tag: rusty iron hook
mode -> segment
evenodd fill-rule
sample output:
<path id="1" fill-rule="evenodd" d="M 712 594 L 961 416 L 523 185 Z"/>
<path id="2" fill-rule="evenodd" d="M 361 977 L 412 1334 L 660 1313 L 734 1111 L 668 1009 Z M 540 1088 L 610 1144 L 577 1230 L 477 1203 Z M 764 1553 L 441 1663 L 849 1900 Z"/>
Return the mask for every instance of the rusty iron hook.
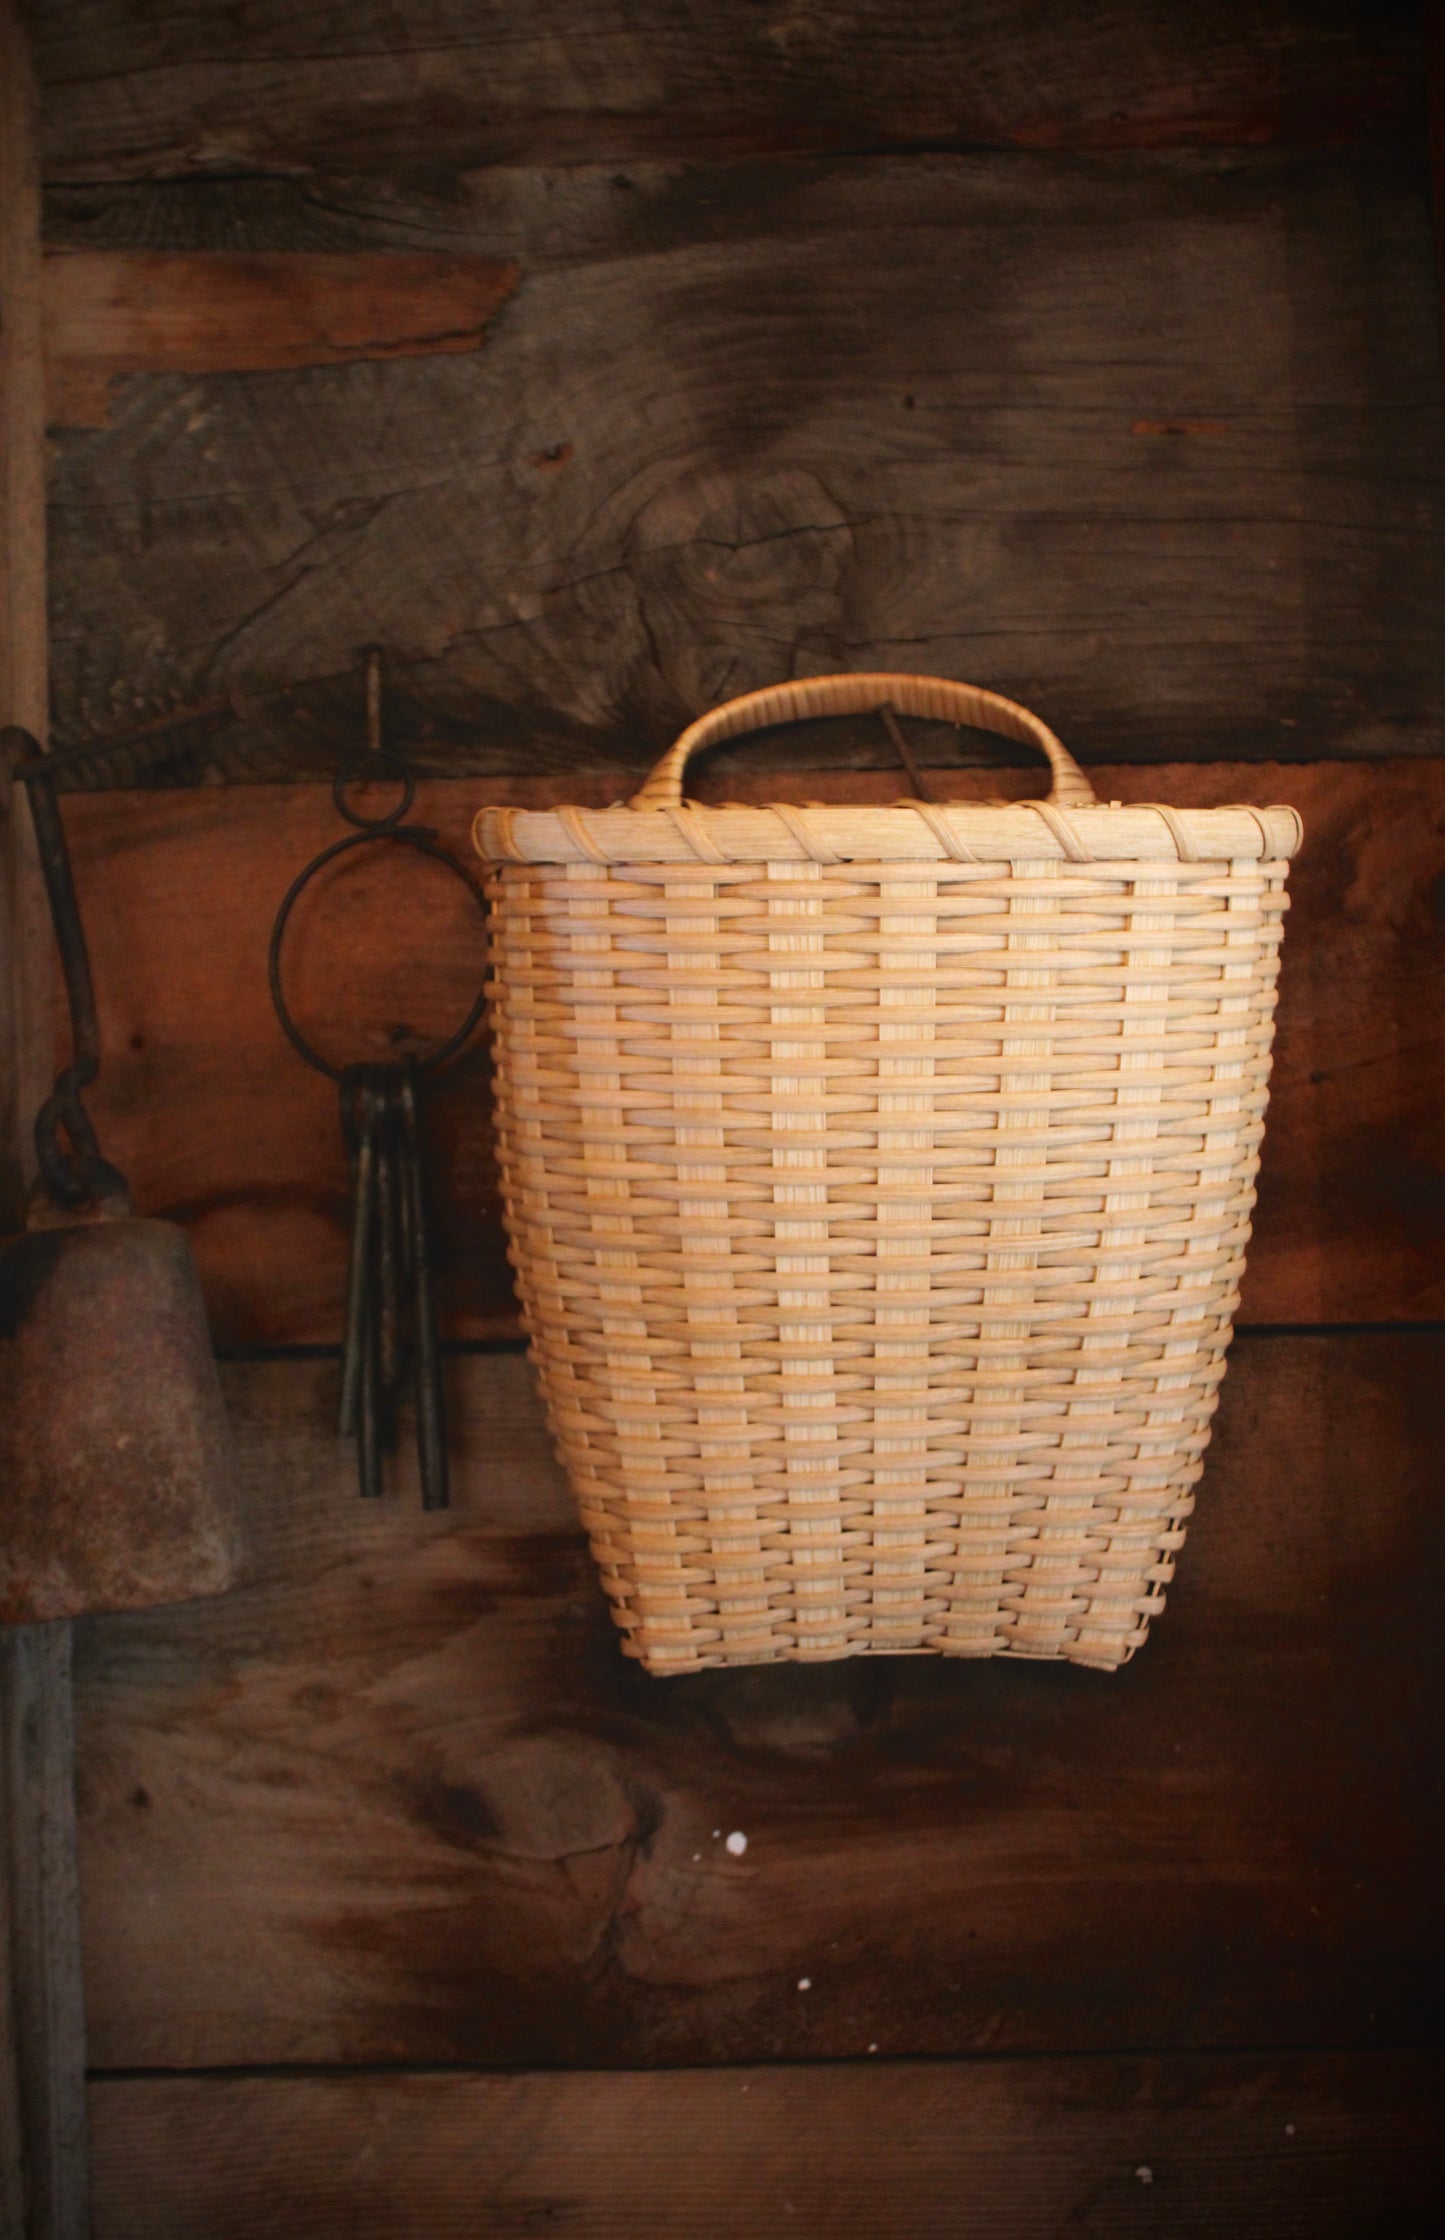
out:
<path id="1" fill-rule="evenodd" d="M 0 762 L 12 764 L 13 774 L 25 787 L 66 990 L 71 1025 L 72 1057 L 58 1075 L 35 1120 L 35 1145 L 41 1173 L 56 1205 L 73 1210 L 91 1202 L 113 1213 L 130 1211 L 130 1192 L 121 1171 L 103 1157 L 81 1092 L 98 1078 L 100 1063 L 99 1028 L 89 956 L 52 769 L 38 742 L 24 727 L 11 725 L 0 732 Z"/>

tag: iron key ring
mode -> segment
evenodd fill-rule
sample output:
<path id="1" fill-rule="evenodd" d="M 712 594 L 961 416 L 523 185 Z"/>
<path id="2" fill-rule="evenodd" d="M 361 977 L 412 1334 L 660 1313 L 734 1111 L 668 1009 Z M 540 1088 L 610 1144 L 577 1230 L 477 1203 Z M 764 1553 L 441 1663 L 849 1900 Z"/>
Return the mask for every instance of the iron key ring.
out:
<path id="1" fill-rule="evenodd" d="M 348 1068 L 332 1064 L 309 1042 L 296 1023 L 287 1004 L 282 981 L 282 953 L 285 934 L 294 906 L 311 881 L 333 860 L 359 847 L 387 841 L 405 844 L 448 869 L 467 887 L 485 917 L 486 899 L 479 881 L 439 840 L 435 828 L 403 825 L 393 820 L 400 810 L 385 819 L 378 819 L 328 845 L 294 879 L 278 909 L 269 944 L 268 973 L 271 996 L 280 1023 L 293 1047 L 310 1067 L 339 1084 Z M 418 1074 L 433 1071 L 457 1053 L 472 1035 L 485 1010 L 486 990 L 482 987 L 460 1026 L 428 1053 L 413 1060 Z"/>

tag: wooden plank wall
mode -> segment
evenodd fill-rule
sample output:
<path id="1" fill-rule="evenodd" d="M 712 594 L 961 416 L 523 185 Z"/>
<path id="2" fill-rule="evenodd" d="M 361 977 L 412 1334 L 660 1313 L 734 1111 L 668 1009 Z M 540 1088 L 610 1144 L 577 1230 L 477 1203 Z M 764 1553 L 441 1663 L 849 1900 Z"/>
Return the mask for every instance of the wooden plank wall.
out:
<path id="1" fill-rule="evenodd" d="M 100 2240 L 477 2231 L 556 2223 L 579 2233 L 1423 2233 L 1430 2223 L 1437 2011 L 1439 1448 L 1445 1201 L 1439 1082 L 1445 944 L 1440 371 L 1416 11 L 1355 0 L 1052 8 L 866 0 L 829 11 L 661 0 L 229 9 L 50 0 L 38 10 L 54 299 L 178 313 L 53 328 L 52 704 L 67 746 L 208 709 L 98 760 L 68 808 L 104 1003 L 103 1134 L 147 1205 L 192 1227 L 220 1340 L 256 1527 L 255 1576 L 223 1606 L 84 1622 L 77 1635 L 83 1870 Z M 970 676 L 1039 705 L 1116 799 L 1296 801 L 1308 826 L 1285 950 L 1276 1091 L 1241 1335 L 1179 1584 L 1147 1653 L 1123 1675 L 898 1660 L 651 1682 L 620 1660 L 516 1346 L 489 1164 L 483 1057 L 464 1060 L 434 1102 L 456 1452 L 454 1510 L 423 1517 L 405 1463 L 385 1504 L 362 1511 L 331 1418 L 345 1178 L 329 1091 L 289 1054 L 266 1008 L 264 938 L 279 893 L 338 824 L 322 774 L 358 735 L 357 649 L 387 646 L 390 722 L 425 777 L 420 808 L 458 842 L 477 801 L 612 800 L 702 705 L 781 675 L 894 664 Z M 371 857 L 297 927 L 297 1005 L 360 1055 L 407 1046 L 466 1001 L 479 961 L 470 903 Z M 865 726 L 719 755 L 711 797 L 892 798 L 899 781 Z M 268 359 L 208 354 L 206 272 L 290 306 Z M 1037 782 L 978 770 L 979 742 L 938 728 L 923 758 L 965 794 Z M 304 259 L 333 260 L 335 361 L 307 364 Z"/>
<path id="2" fill-rule="evenodd" d="M 1316 2240 L 1423 2240 L 1439 2201 L 1421 2121 L 1431 2083 L 1423 2065 L 1404 2056 L 1287 2056 L 1277 2059 L 1046 2061 L 978 2067 L 946 2065 L 539 2078 L 306 2079 L 269 2091 L 262 2082 L 119 2084 L 106 2097 L 97 2154 L 103 2201 L 144 2178 L 155 2226 L 182 2240 L 248 2240 L 261 2228 L 279 2240 L 314 2240 L 317 2233 L 425 2231 L 436 2240 L 556 2227 L 585 2240 L 631 2240 L 651 2231 L 732 2240 L 782 2232 L 865 2234 L 880 2240 L 1025 2240 L 1067 2232 L 1127 2240 L 1164 2233 L 1272 2240 L 1294 2231 Z M 365 2168 L 370 2225 L 354 2222 L 358 2168 Z M 264 2129 L 270 2154 L 258 2168 L 254 2141 Z M 125 2231 L 102 2214 L 97 2240 Z"/>
<path id="3" fill-rule="evenodd" d="M 213 1608 L 87 1622 L 81 1681 L 91 2054 L 107 2070 L 386 2063 L 596 2066 L 1073 2049 L 1429 2044 L 1435 1860 L 1408 1832 L 1438 1752 L 1428 1692 L 1441 1664 L 1430 1551 L 1439 1544 L 1436 1395 L 1445 1376 L 1445 1335 L 1411 1330 L 1240 1338 L 1180 1583 L 1146 1653 L 1122 1675 L 912 1658 L 697 1675 L 660 1686 L 619 1657 L 519 1355 L 473 1357 L 453 1364 L 457 1508 L 421 1517 L 408 1461 L 384 1507 L 357 1504 L 352 1458 L 334 1437 L 335 1363 L 273 1359 L 227 1370 L 255 1523 L 255 1583 Z"/>
<path id="4" fill-rule="evenodd" d="M 239 375 L 158 373 L 117 383 L 107 428 L 58 434 L 52 475 L 56 726 L 68 742 L 230 692 L 242 711 L 215 743 L 224 772 L 281 776 L 296 765 L 298 718 L 355 735 L 355 649 L 374 638 L 391 648 L 404 738 L 475 773 L 606 768 L 622 783 L 701 705 L 797 671 L 904 666 L 1006 682 L 1090 761 L 1393 755 L 1433 747 L 1445 694 L 1439 634 L 1439 370 L 1435 323 L 1422 297 L 1431 254 L 1426 174 L 1392 144 L 1352 163 L 1314 151 L 755 157 L 473 174 L 447 198 L 366 181 L 134 185 L 51 194 L 58 245 L 189 254 L 217 239 L 247 253 L 442 252 L 516 263 L 522 275 L 477 352 Z"/>

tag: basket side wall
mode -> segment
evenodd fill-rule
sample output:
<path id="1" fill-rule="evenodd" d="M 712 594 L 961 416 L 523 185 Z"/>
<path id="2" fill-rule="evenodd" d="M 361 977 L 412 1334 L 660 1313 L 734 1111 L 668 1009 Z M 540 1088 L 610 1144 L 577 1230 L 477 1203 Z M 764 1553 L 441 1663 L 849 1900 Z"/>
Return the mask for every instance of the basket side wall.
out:
<path id="1" fill-rule="evenodd" d="M 492 874 L 494 1014 L 502 1169 L 511 1246 L 552 1425 L 628 1648 L 654 1671 L 869 1652 L 1044 1656 L 1115 1667 L 1138 1649 L 1172 1575 L 1210 1427 L 1243 1266 L 1264 1119 L 1286 864 L 1235 861 L 511 866 Z"/>

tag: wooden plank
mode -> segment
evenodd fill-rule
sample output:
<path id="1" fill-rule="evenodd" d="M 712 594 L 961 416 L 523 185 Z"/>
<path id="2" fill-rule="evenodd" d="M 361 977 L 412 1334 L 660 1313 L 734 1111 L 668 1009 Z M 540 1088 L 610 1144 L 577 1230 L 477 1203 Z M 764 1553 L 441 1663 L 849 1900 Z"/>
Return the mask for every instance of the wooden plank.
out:
<path id="1" fill-rule="evenodd" d="M 47 255 L 42 275 L 49 421 L 54 425 L 104 426 L 113 379 L 123 374 L 251 371 L 474 352 L 482 347 L 489 321 L 517 283 L 518 267 L 496 258 L 393 252 L 344 255 L 298 251 L 262 255 L 234 250 L 195 252 L 70 250 Z"/>
<path id="2" fill-rule="evenodd" d="M 1440 0 L 1424 0 L 1422 11 L 1424 38 L 1424 58 L 1428 97 L 1428 129 L 1441 320 L 1442 344 L 1445 348 L 1445 4 Z"/>
<path id="3" fill-rule="evenodd" d="M 1439 1409 L 1445 1335 L 1240 1339 L 1171 1605 L 1139 1660 L 1118 1676 L 1027 1664 L 870 1659 L 652 1680 L 620 1656 L 519 1356 L 453 1363 L 453 1512 L 422 1514 L 409 1459 L 385 1503 L 358 1502 L 351 1452 L 333 1436 L 336 1365 L 315 1360 L 235 1365 L 228 1372 L 258 1550 L 255 1583 L 216 1606 L 81 1622 L 77 1686 L 92 2060 L 107 2068 L 340 2063 L 617 2066 L 1038 2049 L 1435 2043 L 1439 2009 Z"/>
<path id="4" fill-rule="evenodd" d="M 92 1103 L 103 1142 L 130 1177 L 142 1209 L 185 1222 L 195 1246 L 218 1339 L 225 1346 L 337 1341 L 347 1246 L 348 1175 L 332 1087 L 304 1067 L 283 1041 L 266 993 L 265 958 L 272 916 L 291 877 L 342 829 L 327 788 L 263 787 L 75 796 L 65 805 L 100 990 L 103 1068 Z M 1379 765 L 1105 767 L 1094 772 L 1104 798 L 1294 803 L 1303 813 L 1307 844 L 1292 873 L 1274 1089 L 1242 1315 L 1247 1322 L 1367 1321 L 1445 1316 L 1445 1152 L 1436 1093 L 1445 1031 L 1445 952 L 1439 898 L 1445 765 L 1420 758 Z M 339 1064 L 425 1043 L 465 1015 L 482 973 L 482 930 L 466 888 L 397 850 L 358 850 L 299 910 L 286 953 L 287 988 L 302 1021 Z M 429 1120 L 445 1332 L 459 1339 L 517 1334 L 499 1216 L 489 1112 L 489 1058 L 479 1041 L 437 1086 Z M 470 861 L 469 820 L 480 799 L 609 801 L 620 790 L 616 771 L 589 779 L 423 783 L 414 812 Z M 698 779 L 701 792 L 732 798 L 897 798 L 898 774 L 750 771 L 740 749 L 725 776 Z M 995 774 L 952 771 L 946 784 L 963 797 L 994 791 Z"/>
<path id="5" fill-rule="evenodd" d="M 81 2240 L 88 2231 L 84 2016 L 77 1898 L 70 1626 L 0 1628 L 0 2235 L 9 2240 Z M 44 436 L 37 117 L 27 34 L 10 0 L 0 0 L 0 725 L 20 724 L 43 743 L 48 728 Z M 34 1162 L 27 1133 L 47 1076 L 52 971 L 43 896 L 29 819 L 15 801 L 8 756 L 0 759 L 0 1238 L 19 1226 Z"/>
<path id="6" fill-rule="evenodd" d="M 0 1880 L 6 1885 L 13 1961 L 13 2016 L 18 2062 L 18 2124 L 8 2135 L 2 2159 L 23 2193 L 23 2217 L 0 2230 L 24 2240 L 89 2240 L 85 2011 L 80 1952 L 72 1688 L 72 1626 L 57 1624 L 0 1627 Z"/>
<path id="7" fill-rule="evenodd" d="M 8 0 L 0 19 L 5 67 L 0 82 L 4 127 L 0 148 L 0 348 L 0 392 L 4 405 L 0 467 L 0 688 L 4 722 L 22 723 L 43 737 L 47 718 L 44 690 L 46 646 L 44 601 L 36 596 L 45 571 L 45 510 L 39 213 L 33 78 L 20 30 Z"/>
<path id="8" fill-rule="evenodd" d="M 46 590 L 46 503 L 41 266 L 35 92 L 28 47 L 11 0 L 0 3 L 0 725 L 21 724 L 44 743 L 49 725 Z M 28 815 L 15 798 L 9 767 L 0 761 L 0 1090 L 0 1231 L 14 1230 L 23 1219 L 25 1189 L 35 1165 L 29 1137 L 35 1106 L 47 1086 L 49 983 L 41 960 L 49 955 L 44 900 Z"/>
<path id="9" fill-rule="evenodd" d="M 781 16 L 730 0 L 701 11 L 668 1 L 552 0 L 527 12 L 442 0 L 395 10 L 376 0 L 312 0 L 285 10 L 194 11 L 174 0 L 140 9 L 130 0 L 42 10 L 41 61 L 47 96 L 47 168 L 53 177 L 87 179 L 189 170 L 471 168 L 496 162 L 614 160 L 648 154 L 733 155 L 749 150 L 927 144 L 1122 147 L 1295 139 L 1309 144 L 1414 124 L 1415 11 L 1377 3 L 1301 9 L 1276 0 L 1221 0 L 1204 19 L 1159 0 L 1022 14 L 1003 0 L 922 0 L 907 12 L 879 0 Z"/>
<path id="10" fill-rule="evenodd" d="M 1438 2062 L 1415 2056 L 1292 2055 L 1204 2060 L 1180 2057 L 753 2069 L 720 2073 L 100 2081 L 92 2090 L 100 2169 L 95 2240 L 252 2240 L 386 2240 L 422 2230 L 440 2240 L 555 2226 L 580 2240 L 631 2240 L 644 2233 L 736 2240 L 783 2232 L 812 2240 L 1054 2240 L 1061 2232 L 1197 2240 L 1356 2240 L 1367 2232 L 1423 2240 L 1438 2208 Z"/>
<path id="11" fill-rule="evenodd" d="M 283 689 L 354 673 L 358 646 L 380 639 L 419 728 L 465 744 L 468 766 L 488 773 L 641 766 L 689 716 L 716 699 L 794 672 L 903 665 L 993 683 L 1042 708 L 1086 761 L 1438 752 L 1445 737 L 1445 655 L 1438 626 L 1445 457 L 1427 172 L 1420 162 L 1258 154 L 1164 158 L 926 157 L 487 172 L 446 205 L 352 188 L 337 243 L 516 259 L 529 279 L 481 354 L 245 375 L 136 377 L 115 404 L 113 427 L 61 437 L 52 481 L 56 729 L 68 741 L 231 690 L 247 703 L 223 767 L 286 772 L 297 726 Z"/>

